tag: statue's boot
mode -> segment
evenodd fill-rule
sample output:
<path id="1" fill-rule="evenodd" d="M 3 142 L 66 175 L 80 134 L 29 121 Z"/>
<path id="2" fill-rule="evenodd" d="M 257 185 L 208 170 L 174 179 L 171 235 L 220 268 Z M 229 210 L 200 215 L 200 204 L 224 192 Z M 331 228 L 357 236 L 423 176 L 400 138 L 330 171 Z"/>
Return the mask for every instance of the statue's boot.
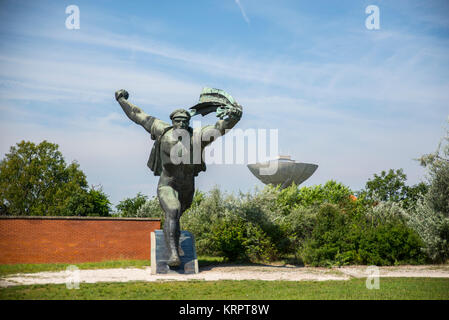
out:
<path id="1" fill-rule="evenodd" d="M 175 242 L 177 246 L 177 250 L 180 257 L 184 256 L 184 252 L 181 247 L 180 238 L 180 233 L 182 233 L 178 230 L 177 229 L 175 236 Z"/>
<path id="2" fill-rule="evenodd" d="M 167 265 L 171 267 L 176 267 L 180 266 L 181 262 L 178 251 L 179 245 L 180 232 L 179 227 L 179 223 L 172 214 L 168 216 L 165 222 L 164 229 L 164 233 L 167 246 L 167 249 L 169 257 L 167 261 Z"/>
<path id="3" fill-rule="evenodd" d="M 180 266 L 181 262 L 177 251 L 171 251 L 170 254 L 170 256 L 167 262 L 167 265 L 171 267 L 176 267 Z"/>
<path id="4" fill-rule="evenodd" d="M 175 267 L 180 266 L 181 262 L 178 251 L 178 247 L 176 244 L 178 239 L 177 239 L 176 235 L 172 234 L 170 234 L 170 238 L 168 241 L 169 258 L 167 262 L 167 264 L 171 267 Z"/>

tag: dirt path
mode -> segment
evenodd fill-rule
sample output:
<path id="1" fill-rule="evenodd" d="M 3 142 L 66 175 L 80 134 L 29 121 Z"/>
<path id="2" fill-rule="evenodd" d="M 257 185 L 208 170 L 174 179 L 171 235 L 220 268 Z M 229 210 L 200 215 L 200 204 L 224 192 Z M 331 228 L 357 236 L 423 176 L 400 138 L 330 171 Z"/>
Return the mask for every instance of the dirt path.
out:
<path id="1" fill-rule="evenodd" d="M 125 268 L 107 269 L 79 270 L 75 272 L 67 271 L 18 274 L 0 277 L 0 287 L 6 287 L 20 285 L 43 284 L 65 284 L 68 280 L 78 278 L 80 283 L 111 282 L 146 281 L 176 281 L 199 280 L 209 281 L 222 280 L 264 280 L 271 281 L 275 280 L 302 281 L 306 280 L 313 281 L 340 280 L 347 280 L 353 278 L 366 278 L 372 273 L 367 270 L 367 266 L 354 266 L 335 268 L 320 268 L 288 266 L 252 266 L 218 265 L 200 268 L 200 274 L 186 275 L 152 275 L 150 267 L 144 268 Z M 428 277 L 449 278 L 449 265 L 427 265 L 423 266 L 410 266 L 378 267 L 380 277 Z"/>

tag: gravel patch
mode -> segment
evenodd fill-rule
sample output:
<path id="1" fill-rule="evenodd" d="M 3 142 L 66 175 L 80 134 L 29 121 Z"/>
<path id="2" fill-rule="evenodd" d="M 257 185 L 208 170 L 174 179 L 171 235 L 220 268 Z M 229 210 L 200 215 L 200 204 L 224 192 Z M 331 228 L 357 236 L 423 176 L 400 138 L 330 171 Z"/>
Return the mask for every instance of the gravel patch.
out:
<path id="1" fill-rule="evenodd" d="M 201 268 L 199 274 L 182 275 L 174 274 L 164 274 L 151 275 L 151 267 L 141 268 L 122 268 L 108 269 L 78 270 L 74 272 L 65 271 L 53 272 L 45 272 L 9 275 L 0 278 L 0 287 L 6 287 L 20 285 L 45 284 L 64 284 L 71 279 L 79 279 L 79 283 L 116 282 L 143 281 L 149 282 L 160 281 L 179 281 L 200 280 L 204 281 L 231 280 L 302 281 L 348 280 L 352 278 L 367 278 L 371 273 L 367 271 L 367 266 L 353 266 L 334 268 L 321 268 L 286 266 L 250 266 L 218 265 Z M 378 267 L 380 277 L 428 277 L 449 278 L 449 265 L 439 266 L 420 266 Z"/>

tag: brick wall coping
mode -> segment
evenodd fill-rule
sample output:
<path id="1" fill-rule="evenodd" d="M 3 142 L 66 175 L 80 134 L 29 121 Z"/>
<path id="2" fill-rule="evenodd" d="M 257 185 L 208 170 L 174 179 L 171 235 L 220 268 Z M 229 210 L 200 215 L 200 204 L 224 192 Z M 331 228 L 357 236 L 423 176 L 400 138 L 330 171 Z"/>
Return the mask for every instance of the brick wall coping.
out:
<path id="1" fill-rule="evenodd" d="M 30 219 L 53 220 L 103 220 L 126 221 L 161 221 L 161 218 L 151 218 L 129 217 L 107 217 L 85 216 L 0 216 L 0 219 Z"/>

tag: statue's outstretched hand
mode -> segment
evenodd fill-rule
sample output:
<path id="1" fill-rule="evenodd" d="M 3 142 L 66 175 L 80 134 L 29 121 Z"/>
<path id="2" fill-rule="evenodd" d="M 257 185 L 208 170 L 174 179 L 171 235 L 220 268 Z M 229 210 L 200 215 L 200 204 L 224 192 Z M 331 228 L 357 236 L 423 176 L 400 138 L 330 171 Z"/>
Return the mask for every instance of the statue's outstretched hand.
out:
<path id="1" fill-rule="evenodd" d="M 235 120 L 240 120 L 241 117 L 243 112 L 242 107 L 240 105 L 236 104 L 237 105 L 233 105 L 232 109 L 231 107 L 228 114 L 230 118 L 237 119 Z"/>
<path id="2" fill-rule="evenodd" d="M 129 95 L 129 94 L 126 90 L 122 89 L 119 90 L 115 92 L 115 97 L 117 101 L 122 97 L 126 100 L 128 99 Z"/>

